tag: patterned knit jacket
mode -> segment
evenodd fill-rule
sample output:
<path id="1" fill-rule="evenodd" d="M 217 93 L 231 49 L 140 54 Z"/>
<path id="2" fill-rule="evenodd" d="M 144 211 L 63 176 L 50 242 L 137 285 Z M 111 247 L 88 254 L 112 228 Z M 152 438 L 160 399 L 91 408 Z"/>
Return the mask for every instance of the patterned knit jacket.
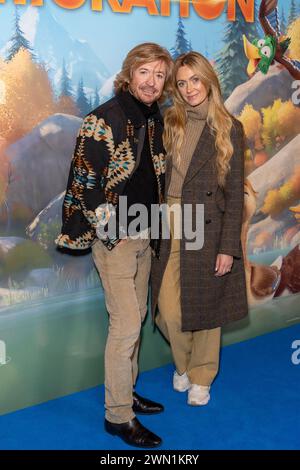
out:
<path id="1" fill-rule="evenodd" d="M 162 141 L 163 123 L 162 117 L 159 112 L 148 119 L 148 127 L 145 117 L 132 98 L 129 92 L 122 92 L 87 115 L 79 131 L 70 170 L 66 192 L 63 205 L 63 224 L 61 232 L 55 242 L 60 247 L 81 250 L 89 248 L 97 238 L 99 227 L 106 227 L 111 216 L 115 215 L 119 197 L 123 193 L 126 183 L 132 174 L 138 167 L 144 142 L 146 130 L 148 128 L 151 155 L 158 184 L 159 201 L 162 201 L 164 189 L 165 157 Z M 101 240 L 110 251 L 118 242 L 118 238 L 106 236 Z"/>

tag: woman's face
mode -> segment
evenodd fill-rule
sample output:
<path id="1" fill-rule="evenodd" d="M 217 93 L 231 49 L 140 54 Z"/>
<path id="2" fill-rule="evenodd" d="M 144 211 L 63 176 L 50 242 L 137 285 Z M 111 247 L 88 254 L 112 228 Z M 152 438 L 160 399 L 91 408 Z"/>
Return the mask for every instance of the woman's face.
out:
<path id="1" fill-rule="evenodd" d="M 197 106 L 205 100 L 207 96 L 207 91 L 204 85 L 201 81 L 199 77 L 191 68 L 186 65 L 179 67 L 176 77 L 176 82 L 177 88 L 180 94 L 184 101 L 192 106 Z"/>

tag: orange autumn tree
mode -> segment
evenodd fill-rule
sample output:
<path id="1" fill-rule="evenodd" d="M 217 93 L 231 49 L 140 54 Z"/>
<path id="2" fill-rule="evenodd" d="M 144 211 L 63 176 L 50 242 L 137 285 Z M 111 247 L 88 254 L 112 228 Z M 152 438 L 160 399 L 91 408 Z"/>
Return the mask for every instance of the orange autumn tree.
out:
<path id="1" fill-rule="evenodd" d="M 286 102 L 282 103 L 282 105 L 278 111 L 277 117 L 278 125 L 277 123 L 278 133 L 278 137 L 282 142 L 285 140 L 289 140 L 295 136 L 300 132 L 300 108 L 295 106 L 290 100 Z"/>
<path id="2" fill-rule="evenodd" d="M 290 101 L 282 102 L 280 98 L 274 101 L 273 105 L 262 109 L 263 117 L 263 124 L 262 137 L 268 152 L 273 152 L 300 132 L 300 109 Z"/>
<path id="3" fill-rule="evenodd" d="M 5 84 L 3 80 L 2 81 L 3 72 L 5 67 L 5 63 L 0 56 L 0 105 L 4 103 L 5 93 Z"/>
<path id="4" fill-rule="evenodd" d="M 18 53 L 8 62 L 1 68 L 1 78 L 4 84 L 5 90 L 5 95 L 4 100 L 0 105 L 0 134 L 10 142 L 14 141 L 29 132 L 44 119 L 55 112 L 57 109 L 48 75 L 44 67 L 38 64 L 33 61 L 30 52 L 24 49 L 20 49 Z"/>
<path id="5" fill-rule="evenodd" d="M 9 167 L 8 159 L 5 153 L 7 145 L 7 141 L 4 136 L 1 132 L 1 120 L 0 123 L 0 208 L 4 202 L 5 192 L 6 191 L 8 176 L 7 178 L 8 170 L 8 165 Z M 5 101 L 6 91 L 6 87 L 5 83 L 3 79 L 3 75 L 6 63 L 0 58 L 0 109 L 4 105 Z M 4 120 L 4 115 L 3 118 Z"/>
<path id="6" fill-rule="evenodd" d="M 252 105 L 246 104 L 239 118 L 244 126 L 246 136 L 249 142 L 253 157 L 254 163 L 256 167 L 260 166 L 268 160 L 268 156 L 264 149 L 264 145 L 261 138 L 262 124 L 262 119 L 260 113 L 254 109 Z"/>
<path id="7" fill-rule="evenodd" d="M 243 124 L 246 136 L 254 149 L 256 142 L 261 143 L 260 137 L 260 133 L 262 126 L 262 121 L 260 113 L 254 109 L 252 105 L 246 104 L 243 109 L 239 117 L 238 118 Z"/>
<path id="8" fill-rule="evenodd" d="M 8 160 L 5 154 L 6 146 L 7 145 L 6 140 L 2 137 L 0 135 L 0 208 L 4 202 L 5 198 L 5 194 L 7 187 L 8 181 L 8 177 L 9 165 Z"/>
<path id="9" fill-rule="evenodd" d="M 8 208 L 6 197 L 9 182 L 10 174 L 10 168 L 9 159 L 7 158 L 6 151 L 7 143 L 4 138 L 0 136 L 0 224 L 3 228 L 6 221 L 7 220 Z"/>
<path id="10" fill-rule="evenodd" d="M 300 166 L 297 166 L 293 175 L 283 185 L 276 189 L 269 190 L 265 198 L 264 203 L 261 209 L 261 212 L 272 217 L 279 215 L 282 211 L 296 203 L 300 198 Z"/>

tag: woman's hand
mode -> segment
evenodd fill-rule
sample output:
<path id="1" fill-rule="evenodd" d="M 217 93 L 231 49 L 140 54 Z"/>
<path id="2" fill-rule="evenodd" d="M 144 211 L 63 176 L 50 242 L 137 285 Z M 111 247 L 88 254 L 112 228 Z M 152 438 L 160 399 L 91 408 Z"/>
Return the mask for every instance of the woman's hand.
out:
<path id="1" fill-rule="evenodd" d="M 222 276 L 227 273 L 231 271 L 232 266 L 233 262 L 233 257 L 230 255 L 222 254 L 218 254 L 217 256 L 215 268 L 215 275 L 218 276 Z"/>

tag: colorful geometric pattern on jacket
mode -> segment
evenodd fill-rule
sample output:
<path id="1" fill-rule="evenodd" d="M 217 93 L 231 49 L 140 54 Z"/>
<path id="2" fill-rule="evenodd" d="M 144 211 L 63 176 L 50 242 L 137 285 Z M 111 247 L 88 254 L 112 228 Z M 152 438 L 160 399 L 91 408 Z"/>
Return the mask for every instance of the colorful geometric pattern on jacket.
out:
<path id="1" fill-rule="evenodd" d="M 74 249 L 86 249 L 90 247 L 115 211 L 119 197 L 123 192 L 125 185 L 135 166 L 136 162 L 138 135 L 138 129 L 126 115 L 126 109 L 123 109 L 118 100 L 114 98 L 96 109 L 85 118 L 79 131 L 70 170 L 67 188 L 63 205 L 63 224 L 61 233 L 55 241 L 58 246 Z M 158 185 L 159 199 L 162 200 L 165 168 L 165 156 L 162 144 L 162 124 L 159 120 L 148 119 L 150 149 Z M 101 241 L 111 250 L 120 240 L 107 237 Z"/>

